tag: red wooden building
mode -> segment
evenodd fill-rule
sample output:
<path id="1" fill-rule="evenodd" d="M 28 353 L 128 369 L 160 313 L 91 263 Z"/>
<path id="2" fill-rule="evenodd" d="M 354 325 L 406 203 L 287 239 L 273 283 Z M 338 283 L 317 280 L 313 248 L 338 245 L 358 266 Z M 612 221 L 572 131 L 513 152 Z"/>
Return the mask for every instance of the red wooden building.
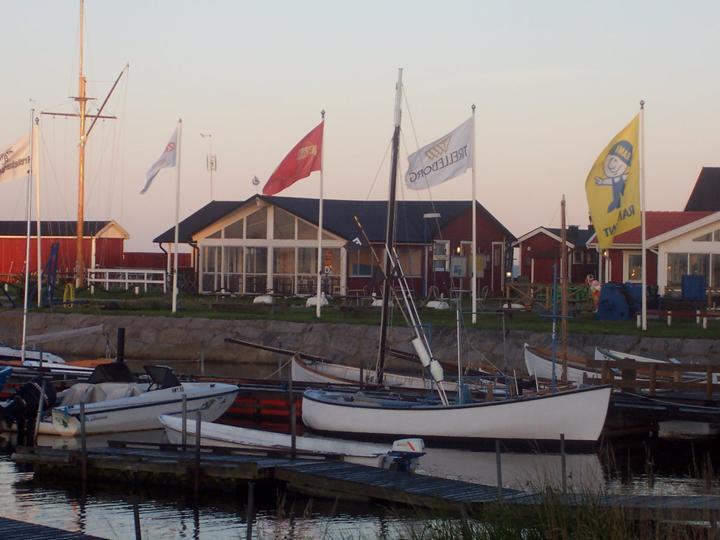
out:
<path id="1" fill-rule="evenodd" d="M 514 245 L 518 250 L 519 275 L 530 283 L 549 284 L 553 282 L 553 266 L 556 264 L 558 276 L 560 271 L 561 243 L 561 230 L 556 228 L 539 227 L 518 238 Z M 568 252 L 568 275 L 570 283 L 584 283 L 588 274 L 597 275 L 597 250 L 587 248 L 586 243 L 594 233 L 592 226 L 586 229 L 571 225 L 567 229 L 566 243 Z"/>
<path id="2" fill-rule="evenodd" d="M 86 221 L 84 225 L 83 252 L 86 268 L 123 266 L 124 240 L 129 238 L 128 233 L 114 221 Z M 41 223 L 41 261 L 44 269 L 52 244 L 59 243 L 57 272 L 74 274 L 76 255 L 76 223 L 72 221 L 47 221 Z M 26 238 L 27 224 L 22 221 L 0 221 L 0 275 L 9 278 L 25 272 Z M 33 273 L 37 268 L 37 246 L 36 223 L 31 223 L 30 269 Z"/>

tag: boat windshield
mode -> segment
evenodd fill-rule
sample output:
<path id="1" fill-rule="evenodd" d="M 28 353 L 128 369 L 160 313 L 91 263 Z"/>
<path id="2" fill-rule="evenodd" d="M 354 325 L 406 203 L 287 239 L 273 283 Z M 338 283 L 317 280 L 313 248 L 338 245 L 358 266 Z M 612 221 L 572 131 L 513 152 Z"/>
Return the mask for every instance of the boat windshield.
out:
<path id="1" fill-rule="evenodd" d="M 166 366 L 160 366 L 156 365 L 154 366 L 144 366 L 145 371 L 151 379 L 153 384 L 157 386 L 160 389 L 176 387 L 182 385 L 173 372 L 171 368 Z"/>
<path id="2" fill-rule="evenodd" d="M 114 363 L 101 364 L 96 367 L 87 382 L 93 384 L 97 384 L 107 382 L 117 382 L 132 383 L 137 382 L 137 378 L 135 376 L 129 369 L 125 363 L 114 362 Z"/>

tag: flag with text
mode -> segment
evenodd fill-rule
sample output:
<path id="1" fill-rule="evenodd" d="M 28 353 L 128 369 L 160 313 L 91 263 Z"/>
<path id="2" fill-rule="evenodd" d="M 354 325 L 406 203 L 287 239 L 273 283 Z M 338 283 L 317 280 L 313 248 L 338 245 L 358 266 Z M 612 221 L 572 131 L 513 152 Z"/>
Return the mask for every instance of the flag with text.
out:
<path id="1" fill-rule="evenodd" d="M 267 181 L 263 189 L 263 195 L 275 195 L 299 180 L 309 176 L 312 172 L 321 170 L 324 121 L 320 124 L 299 141 L 285 157 Z"/>
<path id="2" fill-rule="evenodd" d="M 146 175 L 146 184 L 140 193 L 142 194 L 146 193 L 153 181 L 161 169 L 168 167 L 176 167 L 177 149 L 177 140 L 178 130 L 176 128 L 172 135 L 163 152 L 156 162 L 151 166 Z"/>

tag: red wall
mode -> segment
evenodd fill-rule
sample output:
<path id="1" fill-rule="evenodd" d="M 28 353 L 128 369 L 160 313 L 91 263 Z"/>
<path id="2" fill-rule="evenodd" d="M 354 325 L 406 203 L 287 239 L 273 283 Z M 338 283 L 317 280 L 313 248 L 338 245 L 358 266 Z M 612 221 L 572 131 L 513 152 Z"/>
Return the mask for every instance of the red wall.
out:
<path id="1" fill-rule="evenodd" d="M 560 242 L 542 233 L 539 233 L 522 242 L 520 246 L 520 275 L 530 281 L 532 274 L 532 260 L 534 260 L 534 283 L 551 284 L 553 279 L 553 264 L 557 265 L 558 275 L 560 270 Z M 573 252 L 577 250 L 588 251 L 584 246 L 568 251 L 568 262 L 570 274 L 570 283 L 584 283 L 587 274 L 597 274 L 597 264 L 571 264 Z"/>
<path id="2" fill-rule="evenodd" d="M 612 264 L 611 273 L 611 281 L 619 283 L 624 282 L 623 273 L 623 250 L 617 249 L 611 249 L 609 252 L 609 256 Z M 647 285 L 657 285 L 657 257 L 655 254 L 648 250 L 646 255 L 647 265 Z M 632 250 L 636 252 L 640 250 Z"/>
<path id="3" fill-rule="evenodd" d="M 128 268 L 138 268 L 163 269 L 167 269 L 167 254 L 162 252 L 125 252 L 123 255 L 123 260 L 119 267 Z M 187 253 L 178 253 L 178 266 L 182 268 L 191 266 L 191 254 Z M 172 263 L 172 253 L 171 255 L 171 265 Z"/>

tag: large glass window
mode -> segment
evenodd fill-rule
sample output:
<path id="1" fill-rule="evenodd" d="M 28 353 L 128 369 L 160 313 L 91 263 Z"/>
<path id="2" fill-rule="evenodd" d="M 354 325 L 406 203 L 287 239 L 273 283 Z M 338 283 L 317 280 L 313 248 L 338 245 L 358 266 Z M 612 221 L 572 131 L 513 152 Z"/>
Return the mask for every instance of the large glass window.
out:
<path id="1" fill-rule="evenodd" d="M 295 239 L 295 217 L 289 213 L 275 206 L 274 213 L 274 230 L 273 234 L 275 239 Z"/>
<path id="2" fill-rule="evenodd" d="M 294 274 L 295 270 L 295 248 L 273 248 L 273 272 L 276 274 Z"/>
<path id="3" fill-rule="evenodd" d="M 247 239 L 265 239 L 267 236 L 267 208 L 263 208 L 250 215 L 246 218 L 247 224 Z"/>
<path id="4" fill-rule="evenodd" d="M 243 237 L 244 223 L 243 219 L 241 219 L 229 225 L 225 229 L 225 239 L 242 239 Z"/>
<path id="5" fill-rule="evenodd" d="M 668 253 L 667 258 L 667 286 L 680 286 L 683 275 L 687 274 L 688 264 L 688 253 Z"/>
<path id="6" fill-rule="evenodd" d="M 352 250 L 348 252 L 349 265 L 351 277 L 370 277 L 372 274 L 372 268 L 374 264 L 371 251 L 369 247 Z"/>
<path id="7" fill-rule="evenodd" d="M 627 255 L 628 268 L 628 272 L 627 276 L 628 281 L 635 282 L 642 282 L 642 253 L 631 253 Z"/>
<path id="8" fill-rule="evenodd" d="M 447 271 L 449 268 L 449 241 L 445 240 L 436 240 L 433 244 L 433 271 Z"/>
<path id="9" fill-rule="evenodd" d="M 245 270 L 246 274 L 245 279 L 246 284 L 245 287 L 247 293 L 262 293 L 267 291 L 267 247 L 247 247 L 245 258 Z"/>
<path id="10" fill-rule="evenodd" d="M 708 282 L 710 276 L 709 272 L 710 266 L 710 254 L 689 254 L 689 274 L 694 275 L 701 275 L 706 277 L 706 282 Z"/>
<path id="11" fill-rule="evenodd" d="M 700 236 L 693 239 L 693 242 L 711 242 L 713 239 L 713 234 L 712 232 Z"/>
<path id="12" fill-rule="evenodd" d="M 202 288 L 204 292 L 214 292 L 222 288 L 221 257 L 221 247 L 217 246 L 204 246 L 202 256 L 202 263 L 203 277 Z"/>
<path id="13" fill-rule="evenodd" d="M 340 248 L 323 248 L 322 252 L 323 252 L 322 262 L 323 266 L 323 273 L 334 275 L 338 275 L 341 273 L 340 262 Z M 329 267 L 329 273 L 327 270 Z"/>
<path id="14" fill-rule="evenodd" d="M 301 220 L 298 220 L 298 232 L 297 237 L 298 239 L 311 240 L 317 238 L 317 227 L 309 224 Z"/>
<path id="15" fill-rule="evenodd" d="M 314 275 L 317 274 L 317 248 L 312 248 L 302 247 L 298 249 L 298 274 L 310 274 Z"/>
<path id="16" fill-rule="evenodd" d="M 224 268 L 226 288 L 228 292 L 239 293 L 243 292 L 242 276 L 243 270 L 243 247 L 224 247 Z"/>

